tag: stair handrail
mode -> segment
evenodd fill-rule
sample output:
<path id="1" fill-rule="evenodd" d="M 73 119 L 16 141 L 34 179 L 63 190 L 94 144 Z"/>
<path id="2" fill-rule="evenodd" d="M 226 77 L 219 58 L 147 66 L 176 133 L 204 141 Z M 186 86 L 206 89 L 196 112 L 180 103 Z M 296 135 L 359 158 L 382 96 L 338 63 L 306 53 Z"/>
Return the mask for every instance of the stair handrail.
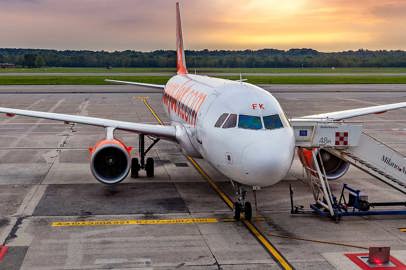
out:
<path id="1" fill-rule="evenodd" d="M 376 138 L 371 135 L 364 132 L 361 133 L 369 137 L 378 143 L 385 146 L 401 156 L 405 158 L 406 158 L 406 156 L 402 153 L 398 151 L 392 147 L 383 142 Z"/>

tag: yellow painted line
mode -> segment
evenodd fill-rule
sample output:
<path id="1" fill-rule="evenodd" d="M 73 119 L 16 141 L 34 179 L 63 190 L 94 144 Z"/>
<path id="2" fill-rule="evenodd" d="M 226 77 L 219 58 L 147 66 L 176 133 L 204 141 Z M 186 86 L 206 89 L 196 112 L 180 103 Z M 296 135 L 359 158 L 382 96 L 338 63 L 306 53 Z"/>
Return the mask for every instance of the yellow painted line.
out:
<path id="1" fill-rule="evenodd" d="M 232 209 L 233 209 L 234 205 L 231 199 L 223 192 L 221 190 L 212 180 L 207 173 L 204 172 L 204 171 L 194 159 L 188 156 L 187 157 L 187 158 L 192 164 L 195 168 L 211 186 L 220 196 L 227 205 Z M 148 102 L 146 98 L 145 99 L 144 97 L 143 102 L 148 109 L 161 126 L 162 124 L 163 126 L 163 122 Z"/>
<path id="2" fill-rule="evenodd" d="M 406 232 L 406 228 L 400 228 L 399 230 L 402 232 Z"/>
<path id="3" fill-rule="evenodd" d="M 234 205 L 232 201 L 218 186 L 204 171 L 196 161 L 192 158 L 188 156 L 187 157 L 187 158 L 192 164 L 195 168 L 210 185 L 218 194 L 221 198 L 226 203 L 229 208 L 233 209 L 234 207 Z"/>
<path id="4" fill-rule="evenodd" d="M 279 264 L 283 268 L 281 269 L 290 270 L 294 269 L 287 261 L 282 255 L 269 241 L 266 237 L 262 235 L 252 222 L 247 220 L 242 220 L 243 223 L 250 232 L 261 244 L 267 251 Z M 188 159 L 198 171 L 207 181 L 210 185 L 220 196 L 227 205 L 232 209 L 234 205 L 232 201 L 218 186 L 210 177 L 199 165 L 193 158 L 187 157 Z"/>
<path id="5" fill-rule="evenodd" d="M 241 220 L 244 224 L 257 239 L 272 255 L 279 263 L 282 268 L 285 269 L 293 269 L 293 268 L 286 260 L 276 248 L 270 243 L 266 237 L 262 235 L 258 229 L 254 226 L 252 222 L 245 220 Z"/>
<path id="6" fill-rule="evenodd" d="M 223 218 L 219 219 L 215 218 L 181 218 L 177 219 L 165 219 L 143 220 L 94 220 L 88 221 L 90 220 L 80 221 L 60 221 L 52 222 L 51 225 L 53 227 L 80 227 L 103 226 L 111 226 L 134 225 L 158 225 L 181 224 L 209 223 L 230 222 L 235 222 L 235 218 Z M 264 218 L 255 218 L 256 221 L 264 221 Z"/>
<path id="7" fill-rule="evenodd" d="M 261 244 L 266 250 L 276 261 L 280 265 L 282 269 L 289 270 L 295 269 L 290 264 L 283 256 L 269 241 L 255 226 L 251 221 L 242 220 L 243 223 L 250 232 Z M 225 194 L 211 178 L 200 166 L 192 157 L 187 156 L 187 158 L 192 164 L 195 168 L 209 184 L 217 193 L 226 204 L 229 208 L 233 209 L 234 205 L 233 201 Z M 152 107 L 148 103 L 147 99 L 142 99 L 145 105 L 159 123 L 159 124 L 163 125 L 163 123 L 159 116 L 156 113 Z"/>
<path id="8" fill-rule="evenodd" d="M 237 221 L 233 218 L 222 218 L 218 220 L 221 222 L 235 222 Z M 266 219 L 262 217 L 252 217 L 252 220 L 257 221 L 266 221 Z"/>
<path id="9" fill-rule="evenodd" d="M 144 100 L 144 99 L 149 99 L 149 96 L 137 96 L 136 98 L 138 99 Z M 135 97 L 134 97 L 135 98 Z"/>
<path id="10" fill-rule="evenodd" d="M 146 98 L 141 99 L 143 100 L 143 102 L 145 105 L 156 119 L 160 125 L 164 125 L 163 121 L 160 118 L 156 113 L 152 107 L 151 107 Z"/>
<path id="11" fill-rule="evenodd" d="M 53 227 L 77 227 L 98 226 L 110 226 L 133 225 L 154 225 L 177 224 L 184 224 L 207 223 L 216 223 L 220 220 L 216 218 L 180 218 L 178 219 L 171 219 L 137 220 L 100 220 L 88 221 L 90 220 L 82 221 L 64 221 L 52 222 L 51 225 Z"/>

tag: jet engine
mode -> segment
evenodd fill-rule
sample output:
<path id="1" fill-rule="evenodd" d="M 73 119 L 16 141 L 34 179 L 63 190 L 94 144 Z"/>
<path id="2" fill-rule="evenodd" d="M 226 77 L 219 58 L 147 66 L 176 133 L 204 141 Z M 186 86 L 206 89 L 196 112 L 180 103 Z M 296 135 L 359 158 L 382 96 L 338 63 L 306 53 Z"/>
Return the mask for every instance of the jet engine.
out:
<path id="1" fill-rule="evenodd" d="M 312 171 L 312 175 L 316 174 L 313 157 L 312 155 L 313 151 L 316 151 L 317 158 L 320 168 L 322 163 L 326 173 L 327 180 L 335 180 L 341 177 L 348 171 L 350 164 L 347 162 L 337 157 L 322 149 L 314 149 L 298 148 L 298 154 L 301 162 L 306 168 L 310 168 Z M 320 151 L 321 161 L 320 159 L 318 151 Z"/>
<path id="2" fill-rule="evenodd" d="M 91 156 L 91 160 L 90 165 L 91 171 L 95 178 L 102 183 L 110 185 L 116 184 L 120 182 L 125 179 L 128 174 L 130 170 L 131 164 L 131 154 L 130 156 L 131 147 L 127 147 L 124 143 L 116 139 L 104 139 L 106 140 L 99 141 L 93 148 L 89 148 Z"/>

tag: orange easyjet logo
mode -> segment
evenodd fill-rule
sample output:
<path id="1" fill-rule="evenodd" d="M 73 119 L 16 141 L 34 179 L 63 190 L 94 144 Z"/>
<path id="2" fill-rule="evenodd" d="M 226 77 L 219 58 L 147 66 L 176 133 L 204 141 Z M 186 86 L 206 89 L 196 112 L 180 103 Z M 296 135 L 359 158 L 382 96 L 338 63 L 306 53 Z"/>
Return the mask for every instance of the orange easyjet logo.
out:
<path id="1" fill-rule="evenodd" d="M 182 119 L 186 122 L 194 126 L 196 125 L 197 115 L 207 95 L 199 92 L 190 87 L 173 83 L 169 85 L 165 88 L 165 92 L 163 96 L 163 103 L 166 107 L 169 113 L 173 112 Z"/>

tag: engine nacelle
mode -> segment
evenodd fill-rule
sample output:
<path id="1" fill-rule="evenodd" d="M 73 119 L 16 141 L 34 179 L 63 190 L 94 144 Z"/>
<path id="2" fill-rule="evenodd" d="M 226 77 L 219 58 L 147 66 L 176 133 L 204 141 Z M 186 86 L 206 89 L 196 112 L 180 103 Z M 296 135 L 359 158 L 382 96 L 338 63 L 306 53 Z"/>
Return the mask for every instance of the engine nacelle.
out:
<path id="1" fill-rule="evenodd" d="M 91 160 L 90 165 L 91 171 L 95 178 L 102 183 L 110 185 L 116 184 L 124 180 L 128 174 L 130 170 L 131 166 L 131 156 L 130 154 L 131 148 L 126 146 L 124 143 L 116 139 L 106 139 L 98 142 L 94 147 L 89 149 L 91 156 Z"/>
<path id="2" fill-rule="evenodd" d="M 314 165 L 314 162 L 312 154 L 313 151 L 320 151 L 321 161 L 320 159 L 317 152 L 316 152 L 319 165 L 323 164 L 326 174 L 328 180 L 335 180 L 341 177 L 348 171 L 350 164 L 347 162 L 337 157 L 322 149 L 318 150 L 319 149 L 312 149 L 298 148 L 298 153 L 301 163 L 306 167 L 311 169 L 313 175 L 316 169 Z"/>

